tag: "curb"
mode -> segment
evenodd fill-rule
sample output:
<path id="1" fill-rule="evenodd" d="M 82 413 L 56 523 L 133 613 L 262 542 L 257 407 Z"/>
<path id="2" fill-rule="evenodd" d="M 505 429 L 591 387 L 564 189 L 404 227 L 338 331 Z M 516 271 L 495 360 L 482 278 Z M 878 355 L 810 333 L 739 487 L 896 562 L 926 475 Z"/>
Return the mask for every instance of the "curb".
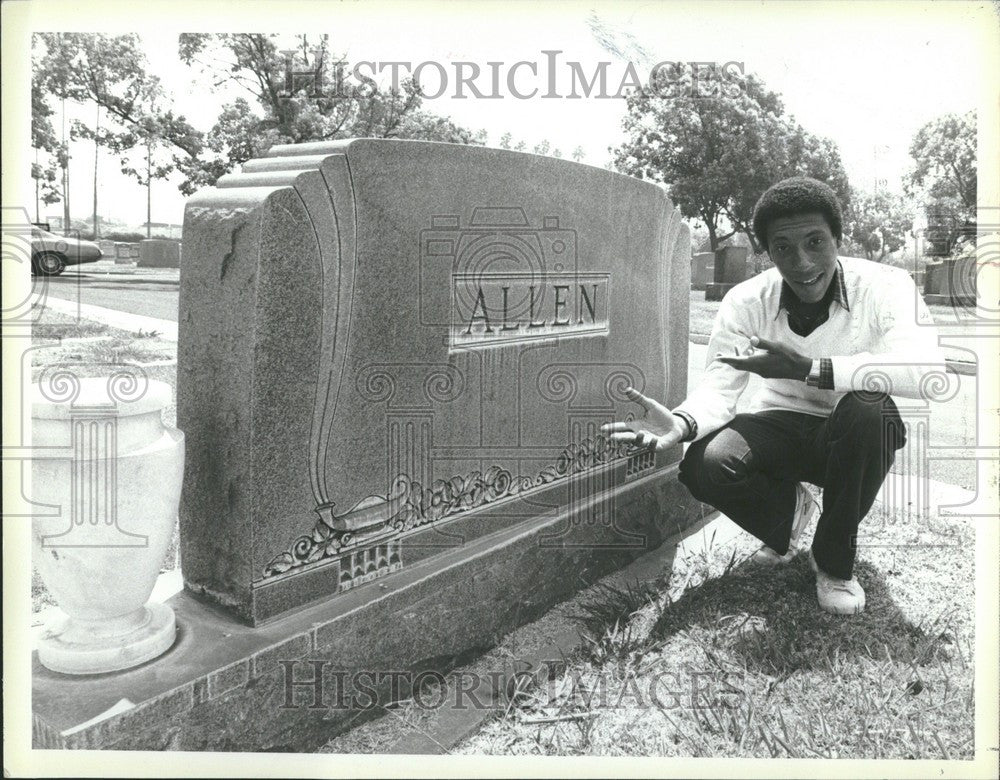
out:
<path id="1" fill-rule="evenodd" d="M 64 299 L 49 295 L 41 305 L 57 312 L 79 318 L 97 321 L 115 328 L 131 331 L 155 331 L 162 340 L 176 342 L 178 338 L 178 322 L 127 313 L 92 305 Z"/>

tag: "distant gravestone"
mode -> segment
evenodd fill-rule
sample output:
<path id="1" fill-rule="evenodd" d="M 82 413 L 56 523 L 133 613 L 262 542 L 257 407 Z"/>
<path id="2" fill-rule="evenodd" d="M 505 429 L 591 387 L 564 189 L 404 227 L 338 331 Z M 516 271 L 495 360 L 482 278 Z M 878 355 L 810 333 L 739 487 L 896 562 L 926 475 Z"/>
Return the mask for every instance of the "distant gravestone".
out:
<path id="1" fill-rule="evenodd" d="M 691 289 L 698 291 L 704 291 L 709 283 L 714 280 L 714 263 L 715 255 L 711 252 L 695 253 L 692 258 L 692 276 Z"/>
<path id="2" fill-rule="evenodd" d="M 928 305 L 976 306 L 977 290 L 976 278 L 978 267 L 974 253 L 957 258 L 948 258 L 938 262 L 928 263 L 925 270 L 924 299 Z"/>
<path id="3" fill-rule="evenodd" d="M 140 242 L 139 247 L 140 254 L 137 267 L 144 268 L 180 268 L 180 243 L 176 241 L 157 239 L 148 239 Z"/>
<path id="4" fill-rule="evenodd" d="M 706 300 L 716 301 L 721 300 L 732 287 L 748 278 L 748 261 L 749 251 L 746 247 L 732 246 L 715 250 L 714 281 L 706 286 Z"/>
<path id="5" fill-rule="evenodd" d="M 435 143 L 359 140 L 351 142 L 278 147 L 189 200 L 184 223 L 185 267 L 180 293 L 178 423 L 188 441 L 181 538 L 185 583 L 254 623 L 313 600 L 345 592 L 486 533 L 585 501 L 602 490 L 622 489 L 626 474 L 655 467 L 651 456 L 634 459 L 599 435 L 599 424 L 637 411 L 622 393 L 629 384 L 672 405 L 685 396 L 690 248 L 678 213 L 656 186 L 586 165 L 506 151 Z M 606 544 L 638 544 L 640 536 L 602 514 Z M 607 210 L 611 201 L 627 203 L 627 208 Z M 679 460 L 679 447 L 665 461 Z"/>

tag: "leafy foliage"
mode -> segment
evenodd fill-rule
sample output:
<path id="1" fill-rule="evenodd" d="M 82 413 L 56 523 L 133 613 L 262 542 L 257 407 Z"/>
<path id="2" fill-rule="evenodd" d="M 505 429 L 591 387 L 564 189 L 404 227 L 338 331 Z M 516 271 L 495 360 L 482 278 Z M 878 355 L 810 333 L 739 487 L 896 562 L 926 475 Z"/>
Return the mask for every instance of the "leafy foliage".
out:
<path id="1" fill-rule="evenodd" d="M 86 138 L 113 151 L 119 159 L 124 173 L 132 175 L 148 188 L 154 178 L 164 178 L 174 170 L 175 163 L 168 158 L 153 163 L 154 150 L 161 147 L 176 149 L 186 156 L 197 155 L 201 147 L 200 135 L 182 117 L 163 107 L 166 97 L 156 77 L 148 72 L 141 41 L 137 34 L 113 35 L 89 33 L 39 33 L 33 40 L 35 47 L 33 66 L 33 146 L 38 150 L 54 151 L 57 164 L 63 171 L 63 188 L 68 187 L 69 165 L 69 144 L 65 137 L 53 148 L 54 135 L 49 117 L 54 113 L 46 100 L 50 96 L 60 99 L 65 124 L 65 101 L 96 104 L 110 121 L 103 126 L 76 121 L 71 124 L 70 138 Z M 146 164 L 140 168 L 130 162 L 128 153 L 138 148 Z M 37 181 L 47 182 L 48 175 L 43 165 L 32 172 Z M 68 205 L 63 219 L 69 222 Z"/>
<path id="2" fill-rule="evenodd" d="M 907 201 L 897 194 L 884 191 L 869 193 L 854 191 L 845 216 L 845 228 L 846 238 L 863 251 L 867 259 L 881 262 L 887 254 L 903 248 L 906 244 L 908 234 L 912 227 L 914 214 Z"/>
<path id="3" fill-rule="evenodd" d="M 976 136 L 977 118 L 975 110 L 962 115 L 947 114 L 932 120 L 919 129 L 915 135 L 909 151 L 915 163 L 905 182 L 908 194 L 923 202 L 927 224 L 925 236 L 926 254 L 941 256 L 950 254 L 961 241 L 975 240 L 977 180 L 977 141 Z"/>
<path id="4" fill-rule="evenodd" d="M 746 234 L 755 253 L 761 251 L 751 228 L 753 207 L 764 190 L 776 181 L 791 175 L 807 175 L 828 182 L 845 204 L 849 201 L 849 187 L 838 149 L 831 140 L 811 135 L 784 113 L 782 99 L 751 74 L 730 79 L 706 96 L 691 65 L 680 63 L 656 71 L 651 84 L 626 96 L 627 113 L 623 125 L 628 140 L 613 152 L 618 171 L 667 184 L 672 199 L 685 217 L 698 219 L 706 225 L 713 250 L 738 231 Z"/>
<path id="5" fill-rule="evenodd" d="M 417 84 L 408 79 L 389 89 L 380 89 L 371 78 L 357 77 L 329 49 L 329 37 L 323 34 L 313 46 L 306 35 L 297 36 L 298 48 L 293 51 L 279 49 L 279 36 L 264 34 L 181 34 L 178 51 L 181 61 L 198 69 L 214 90 L 225 85 L 234 85 L 247 94 L 224 105 L 215 125 L 204 135 L 204 150 L 199 154 L 176 160 L 186 178 L 180 189 L 186 194 L 211 183 L 243 161 L 264 153 L 271 145 L 335 140 L 352 137 L 405 138 L 469 144 L 485 143 L 485 131 L 473 132 L 423 109 L 423 97 Z"/>
<path id="6" fill-rule="evenodd" d="M 527 144 L 524 140 L 514 141 L 511 132 L 505 132 L 499 137 L 498 148 L 517 151 L 528 151 L 535 154 L 557 158 L 563 158 L 563 152 L 557 147 L 553 147 L 550 141 L 544 139 L 529 149 Z M 585 152 L 581 146 L 576 146 L 569 157 L 576 162 L 582 161 L 585 156 Z"/>
<path id="7" fill-rule="evenodd" d="M 908 191 L 913 194 L 920 193 L 934 200 L 951 201 L 960 208 L 967 218 L 975 217 L 977 182 L 977 144 L 976 133 L 977 119 L 975 110 L 962 115 L 947 114 L 930 121 L 917 131 L 909 150 L 915 164 L 907 179 Z"/>

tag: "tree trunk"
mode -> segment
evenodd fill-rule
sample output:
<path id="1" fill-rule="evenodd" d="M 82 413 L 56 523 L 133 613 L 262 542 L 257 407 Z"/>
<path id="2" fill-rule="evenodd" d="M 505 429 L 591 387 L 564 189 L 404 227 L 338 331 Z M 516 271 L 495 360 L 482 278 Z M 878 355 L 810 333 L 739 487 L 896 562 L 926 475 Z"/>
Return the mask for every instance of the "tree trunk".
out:
<path id="1" fill-rule="evenodd" d="M 61 132 L 63 149 L 62 166 L 63 210 L 63 232 L 67 237 L 71 228 L 69 187 L 69 148 L 66 136 L 66 123 L 65 96 L 61 100 Z"/>
<path id="2" fill-rule="evenodd" d="M 36 217 L 35 222 L 41 222 L 40 215 L 40 178 L 35 178 L 35 215 Z M 38 150 L 36 147 L 35 152 L 35 163 L 37 172 L 41 173 L 38 161 Z"/>
<path id="3" fill-rule="evenodd" d="M 151 147 L 149 143 L 147 143 L 147 226 L 147 239 L 151 239 Z"/>
<path id="4" fill-rule="evenodd" d="M 716 229 L 714 224 L 706 221 L 706 225 L 708 230 L 711 250 L 714 253 L 718 248 L 718 242 Z"/>
<path id="5" fill-rule="evenodd" d="M 98 194 L 98 178 L 99 144 L 98 140 L 99 132 L 100 110 L 100 104 L 96 105 L 95 133 L 94 144 L 95 148 L 94 163 L 93 196 L 93 237 L 94 241 L 99 240 Z"/>

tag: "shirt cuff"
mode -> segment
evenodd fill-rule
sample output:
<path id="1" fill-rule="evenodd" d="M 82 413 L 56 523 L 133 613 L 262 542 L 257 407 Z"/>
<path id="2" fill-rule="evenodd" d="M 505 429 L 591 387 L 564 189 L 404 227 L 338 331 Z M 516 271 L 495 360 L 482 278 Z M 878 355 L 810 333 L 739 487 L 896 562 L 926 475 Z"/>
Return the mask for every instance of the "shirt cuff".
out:
<path id="1" fill-rule="evenodd" d="M 833 364 L 831 358 L 821 358 L 819 359 L 814 359 L 811 370 L 807 378 L 807 385 L 820 389 L 829 390 L 834 390 L 834 379 Z"/>

